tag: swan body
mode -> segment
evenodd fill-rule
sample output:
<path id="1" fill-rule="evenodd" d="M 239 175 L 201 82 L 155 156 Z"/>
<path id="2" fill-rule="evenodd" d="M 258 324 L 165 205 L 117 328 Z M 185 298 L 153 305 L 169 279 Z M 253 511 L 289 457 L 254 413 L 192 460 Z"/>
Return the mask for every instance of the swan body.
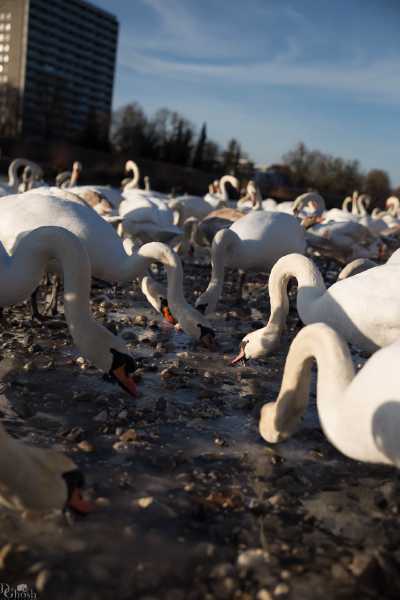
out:
<path id="1" fill-rule="evenodd" d="M 174 211 L 178 211 L 179 215 L 179 220 L 177 224 L 181 227 L 188 218 L 194 217 L 200 221 L 204 219 L 210 212 L 226 206 L 229 198 L 226 186 L 228 182 L 237 189 L 239 185 L 238 181 L 234 176 L 225 175 L 219 182 L 221 193 L 213 193 L 209 192 L 204 198 L 199 196 L 187 195 L 181 196 L 169 201 L 168 206 Z"/>
<path id="2" fill-rule="evenodd" d="M 163 201 L 155 197 L 139 197 L 123 200 L 120 205 L 119 210 L 119 215 L 121 218 L 123 232 L 131 236 L 140 238 L 143 242 L 154 241 L 167 242 L 177 236 L 182 234 L 182 230 L 173 224 L 174 218 L 174 213 Z"/>
<path id="3" fill-rule="evenodd" d="M 306 238 L 308 245 L 314 249 L 319 251 L 322 255 L 334 258 L 342 263 L 346 263 L 357 258 L 376 258 L 379 254 L 381 245 L 378 239 L 372 235 L 368 228 L 356 222 L 350 221 L 328 221 L 330 222 L 316 223 L 306 229 Z M 305 218 L 302 223 L 306 226 L 307 222 L 307 218 Z"/>
<path id="4" fill-rule="evenodd" d="M 211 254 L 212 272 L 210 282 L 207 289 L 196 301 L 196 306 L 200 306 L 205 310 L 205 314 L 215 311 L 216 305 L 222 291 L 225 266 L 239 269 L 245 272 L 250 271 L 265 271 L 270 269 L 279 258 L 294 251 L 305 252 L 305 240 L 304 231 L 297 219 L 292 216 L 277 212 L 257 211 L 252 211 L 237 221 L 230 227 L 217 232 L 213 240 Z"/>
<path id="5" fill-rule="evenodd" d="M 398 340 L 375 353 L 356 375 L 347 345 L 337 332 L 325 324 L 317 323 L 306 327 L 300 331 L 292 343 L 287 358 L 280 392 L 277 401 L 263 406 L 259 426 L 261 436 L 268 442 L 276 443 L 289 437 L 299 425 L 308 403 L 311 367 L 314 358 L 317 364 L 317 408 L 321 426 L 327 438 L 340 452 L 353 459 L 366 462 L 390 464 L 400 467 L 400 385 L 395 375 L 400 359 L 400 344 Z"/>
<path id="6" fill-rule="evenodd" d="M 10 436 L 0 423 L 0 503 L 10 509 L 20 511 L 37 511 L 62 510 L 68 506 L 83 514 L 92 510 L 91 504 L 81 498 L 81 489 L 83 485 L 83 475 L 69 458 L 51 449 L 42 449 L 26 445 Z"/>
<path id="7" fill-rule="evenodd" d="M 297 301 L 297 310 L 301 321 L 305 324 L 320 322 L 327 324 L 337 331 L 345 340 L 366 351 L 373 352 L 394 342 L 400 335 L 400 306 L 399 299 L 400 252 L 396 251 L 384 265 L 375 267 L 348 278 L 336 282 L 330 288 L 326 289 L 322 276 L 317 268 L 311 260 L 296 253 L 283 257 L 274 265 L 269 278 L 269 292 L 271 312 L 267 326 L 250 333 L 243 338 L 239 355 L 234 360 L 263 357 L 277 346 L 284 329 L 289 308 L 287 286 L 289 280 L 294 277 L 298 282 Z"/>
<path id="8" fill-rule="evenodd" d="M 67 229 L 82 241 L 89 255 L 93 275 L 101 280 L 126 282 L 138 277 L 142 281 L 148 274 L 148 268 L 153 261 L 160 261 L 166 266 L 167 274 L 182 268 L 179 257 L 169 248 L 163 244 L 156 243 L 143 245 L 135 255 L 127 255 L 121 239 L 112 227 L 94 211 L 79 200 L 75 201 L 67 200 L 61 196 L 50 195 L 43 192 L 30 191 L 23 194 L 3 198 L 0 207 L 0 238 L 7 250 L 11 251 L 18 237 L 25 232 L 46 225 L 53 225 Z M 161 294 L 161 286 L 154 284 L 146 289 L 155 291 L 157 295 L 148 299 L 152 305 L 164 314 L 165 303 L 172 299 L 175 309 L 175 318 L 179 321 L 186 332 L 198 340 L 203 339 L 198 324 L 208 328 L 208 323 L 201 314 L 191 308 L 183 298 L 183 291 L 171 287 L 171 277 L 169 277 L 168 291 Z M 183 326 L 193 319 L 193 327 Z M 59 190 L 60 194 L 64 194 L 67 190 Z M 178 276 L 174 281 L 181 281 Z"/>

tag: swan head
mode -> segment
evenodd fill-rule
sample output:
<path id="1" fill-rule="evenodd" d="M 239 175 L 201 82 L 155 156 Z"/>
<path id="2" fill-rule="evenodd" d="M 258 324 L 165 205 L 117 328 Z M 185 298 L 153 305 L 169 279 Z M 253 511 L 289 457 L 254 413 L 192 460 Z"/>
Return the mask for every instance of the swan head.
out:
<path id="1" fill-rule="evenodd" d="M 144 276 L 141 282 L 141 288 L 148 301 L 158 313 L 162 314 L 162 315 L 166 321 L 174 325 L 178 322 L 177 321 L 171 311 L 164 288 L 150 276 Z"/>
<path id="2" fill-rule="evenodd" d="M 75 468 L 75 469 L 67 471 L 61 474 L 67 488 L 67 499 L 63 510 L 70 509 L 76 513 L 83 515 L 93 511 L 95 507 L 93 503 L 83 498 L 82 493 L 84 486 L 84 477 L 81 471 Z"/>
<path id="3" fill-rule="evenodd" d="M 241 341 L 238 354 L 231 362 L 232 365 L 241 361 L 245 362 L 250 359 L 255 359 L 262 358 L 276 348 L 279 340 L 279 328 L 271 323 L 266 327 L 264 327 L 248 334 Z"/>
<path id="4" fill-rule="evenodd" d="M 137 397 L 137 387 L 133 375 L 138 366 L 136 362 L 131 355 L 116 349 L 110 347 L 110 351 L 112 356 L 112 363 L 108 373 L 108 375 L 112 381 L 116 382 L 119 386 L 132 396 Z"/>
<path id="5" fill-rule="evenodd" d="M 94 510 L 94 505 L 82 497 L 84 486 L 84 476 L 72 460 L 65 455 L 52 449 L 45 449 L 28 446 L 11 437 L 1 428 L 0 433 L 3 437 L 2 441 L 17 465 L 19 460 L 31 474 L 31 478 L 23 486 L 21 481 L 20 491 L 16 490 L 16 495 L 9 506 L 18 510 L 35 510 L 70 509 L 80 514 L 86 514 Z"/>
<path id="6" fill-rule="evenodd" d="M 73 164 L 72 170 L 78 173 L 81 173 L 83 168 L 82 165 L 82 163 L 78 161 L 75 161 Z"/>

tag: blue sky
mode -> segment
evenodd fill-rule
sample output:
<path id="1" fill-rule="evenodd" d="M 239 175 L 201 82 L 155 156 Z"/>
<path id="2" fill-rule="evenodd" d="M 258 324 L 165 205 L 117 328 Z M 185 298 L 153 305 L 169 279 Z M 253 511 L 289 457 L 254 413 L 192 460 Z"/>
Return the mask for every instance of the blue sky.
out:
<path id="1" fill-rule="evenodd" d="M 138 101 L 149 115 L 163 106 L 180 111 L 199 128 L 203 121 L 207 122 L 209 136 L 223 145 L 232 137 L 238 138 L 252 159 L 260 163 L 278 162 L 283 154 L 299 141 L 304 141 L 307 146 L 347 158 L 359 158 L 363 169 L 384 168 L 389 172 L 393 185 L 400 185 L 400 0 L 92 0 L 95 4 L 115 14 L 121 24 L 114 101 L 115 108 L 134 100 Z"/>

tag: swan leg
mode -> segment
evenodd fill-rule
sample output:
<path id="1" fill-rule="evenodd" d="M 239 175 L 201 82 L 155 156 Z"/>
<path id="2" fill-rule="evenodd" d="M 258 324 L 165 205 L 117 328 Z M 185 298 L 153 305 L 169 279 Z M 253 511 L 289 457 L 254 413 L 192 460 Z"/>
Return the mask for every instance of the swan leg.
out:
<path id="1" fill-rule="evenodd" d="M 242 299 L 243 287 L 245 282 L 246 276 L 246 272 L 239 270 L 238 273 L 238 277 L 236 302 L 240 303 Z"/>
<path id="2" fill-rule="evenodd" d="M 48 320 L 48 317 L 47 317 L 39 312 L 38 303 L 38 297 L 39 287 L 37 287 L 35 291 L 31 294 L 31 311 L 32 319 L 35 319 L 41 322 Z"/>
<path id="3" fill-rule="evenodd" d="M 52 316 L 56 316 L 58 313 L 58 295 L 61 287 L 61 283 L 60 278 L 56 275 L 51 283 L 52 287 L 50 300 L 45 310 L 45 314 L 49 314 Z"/>

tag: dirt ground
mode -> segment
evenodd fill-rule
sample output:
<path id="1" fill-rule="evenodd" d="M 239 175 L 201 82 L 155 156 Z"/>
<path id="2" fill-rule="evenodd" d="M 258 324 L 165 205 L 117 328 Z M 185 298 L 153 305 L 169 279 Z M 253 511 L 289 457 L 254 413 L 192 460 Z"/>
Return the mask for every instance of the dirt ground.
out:
<path id="1" fill-rule="evenodd" d="M 9 433 L 33 445 L 54 447 L 68 453 L 86 474 L 88 495 L 97 501 L 98 510 L 85 518 L 55 514 L 40 519 L 22 518 L 4 510 L 0 512 L 0 583 L 27 584 L 40 599 L 85 600 L 210 600 L 214 599 L 263 600 L 279 598 L 294 600 L 400 598 L 399 478 L 395 469 L 358 463 L 344 458 L 327 442 L 320 429 L 314 405 L 310 408 L 300 433 L 278 447 L 266 444 L 258 434 L 258 414 L 263 402 L 276 399 L 288 346 L 300 325 L 293 309 L 290 314 L 288 332 L 278 353 L 267 360 L 231 367 L 228 360 L 236 353 L 243 334 L 262 325 L 269 311 L 265 274 L 249 277 L 242 306 L 235 305 L 232 275 L 230 271 L 214 324 L 221 348 L 216 354 L 194 347 L 187 337 L 162 321 L 146 304 L 137 284 L 93 290 L 93 309 L 96 317 L 124 335 L 136 355 L 142 357 L 140 396 L 135 402 L 114 385 L 103 381 L 99 372 L 78 359 L 62 316 L 44 324 L 32 324 L 28 305 L 7 309 L 0 337 L 1 370 L 0 415 Z M 199 261 L 185 265 L 185 287 L 188 300 L 206 287 L 209 269 Z M 355 363 L 361 365 L 367 356 L 354 350 Z M 333 281 L 337 273 L 327 272 L 327 279 Z"/>

